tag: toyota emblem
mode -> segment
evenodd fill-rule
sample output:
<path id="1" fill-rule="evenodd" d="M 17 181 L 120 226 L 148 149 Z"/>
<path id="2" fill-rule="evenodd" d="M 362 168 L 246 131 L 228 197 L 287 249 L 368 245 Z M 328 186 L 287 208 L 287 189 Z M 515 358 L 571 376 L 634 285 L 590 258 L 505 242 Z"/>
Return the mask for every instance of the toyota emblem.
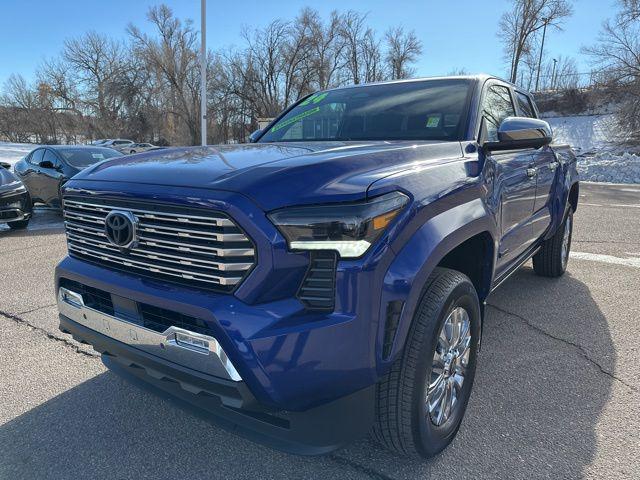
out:
<path id="1" fill-rule="evenodd" d="M 122 249 L 127 249 L 133 247 L 137 240 L 137 218 L 129 211 L 124 211 L 114 210 L 109 213 L 105 219 L 105 233 L 110 243 Z"/>

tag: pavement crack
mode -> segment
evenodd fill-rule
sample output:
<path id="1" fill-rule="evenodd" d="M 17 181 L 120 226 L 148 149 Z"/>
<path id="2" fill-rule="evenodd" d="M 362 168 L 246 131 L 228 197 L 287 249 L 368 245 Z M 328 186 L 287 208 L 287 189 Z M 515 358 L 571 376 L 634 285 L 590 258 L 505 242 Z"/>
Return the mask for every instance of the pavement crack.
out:
<path id="1" fill-rule="evenodd" d="M 39 310 L 52 307 L 58 305 L 55 303 L 51 304 L 50 304 L 38 307 L 25 311 L 18 312 L 16 315 L 17 316 L 23 315 L 35 312 Z M 0 314 L 4 314 L 1 310 Z"/>
<path id="2" fill-rule="evenodd" d="M 331 454 L 326 457 L 342 466 L 346 466 L 366 475 L 370 478 L 376 480 L 394 480 L 394 478 L 380 472 L 376 470 L 336 454 Z"/>
<path id="3" fill-rule="evenodd" d="M 62 337 L 57 336 L 40 327 L 37 326 L 22 318 L 18 315 L 13 314 L 0 310 L 0 316 L 13 321 L 18 324 L 26 326 L 44 335 L 51 340 L 62 343 L 77 353 L 92 358 L 99 358 L 101 355 L 85 351 L 67 339 Z M 39 309 L 34 309 L 34 311 Z"/>
<path id="4" fill-rule="evenodd" d="M 628 383 L 610 371 L 606 369 L 599 363 L 597 361 L 590 357 L 586 350 L 579 344 L 567 339 L 554 335 L 551 333 L 536 325 L 523 316 L 492 304 L 486 304 L 489 306 L 504 314 L 514 317 L 520 320 L 531 329 L 547 337 L 565 344 L 577 350 L 580 355 L 599 370 L 603 374 L 620 383 L 635 392 L 638 392 L 638 388 Z"/>

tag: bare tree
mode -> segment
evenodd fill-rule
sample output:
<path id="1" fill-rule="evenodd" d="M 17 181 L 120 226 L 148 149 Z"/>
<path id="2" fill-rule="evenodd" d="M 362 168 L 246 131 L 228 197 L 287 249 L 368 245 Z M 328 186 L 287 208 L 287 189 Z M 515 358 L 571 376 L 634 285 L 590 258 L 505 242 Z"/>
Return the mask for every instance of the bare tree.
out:
<path id="1" fill-rule="evenodd" d="M 174 16 L 172 10 L 164 4 L 149 10 L 148 19 L 156 28 L 157 38 L 144 33 L 132 24 L 127 28 L 134 43 L 135 55 L 145 62 L 147 68 L 154 72 L 156 79 L 166 91 L 167 104 L 163 107 L 187 129 L 192 144 L 196 144 L 200 136 L 199 87 L 198 50 L 197 51 L 198 35 L 193 29 L 190 21 L 182 22 Z"/>
<path id="2" fill-rule="evenodd" d="M 605 20 L 596 44 L 590 47 L 585 48 L 584 52 L 592 58 L 592 65 L 599 79 L 610 86 L 615 95 L 613 99 L 622 105 L 617 119 L 636 140 L 640 141 L 640 15 L 638 15 L 638 1 L 620 0 L 621 9 L 613 19 Z"/>
<path id="3" fill-rule="evenodd" d="M 335 10 L 331 12 L 328 24 L 324 25 L 317 11 L 309 9 L 305 9 L 299 18 L 308 23 L 312 38 L 310 44 L 312 56 L 310 67 L 315 74 L 315 83 L 318 90 L 323 90 L 340 84 L 340 74 L 345 64 L 343 52 L 345 48 L 345 40 L 340 34 L 341 18 Z"/>
<path id="4" fill-rule="evenodd" d="M 510 80 L 515 83 L 518 79 L 518 69 L 524 57 L 531 54 L 535 46 L 534 41 L 545 25 L 560 29 L 563 21 L 572 14 L 572 8 L 568 0 L 512 0 L 512 8 L 503 14 L 499 23 L 498 35 L 504 45 L 505 55 L 510 61 Z"/>
<path id="5" fill-rule="evenodd" d="M 640 0 L 619 0 L 620 5 L 622 10 L 621 13 L 621 19 L 625 22 L 633 21 L 640 18 Z"/>
<path id="6" fill-rule="evenodd" d="M 42 142 L 73 141 L 102 137 L 125 136 L 161 144 L 197 144 L 200 137 L 200 82 L 198 34 L 190 22 L 177 19 L 169 7 L 161 5 L 148 10 L 149 31 L 130 24 L 126 41 L 116 41 L 94 32 L 67 39 L 60 55 L 40 65 L 33 85 L 16 76 L 4 86 L 5 95 L 0 96 L 0 134 L 5 138 L 37 139 Z M 367 25 L 366 14 L 353 11 L 333 12 L 324 20 L 315 9 L 303 8 L 293 20 L 279 19 L 261 29 L 242 32 L 243 43 L 238 47 L 209 53 L 207 59 L 208 133 L 215 142 L 244 141 L 257 124 L 258 117 L 273 117 L 285 107 L 312 92 L 347 84 L 407 77 L 421 52 L 421 44 L 412 31 L 407 33 L 401 28 L 391 28 L 383 38 Z"/>
<path id="7" fill-rule="evenodd" d="M 399 26 L 394 28 L 390 28 L 385 35 L 385 39 L 387 50 L 385 60 L 390 71 L 392 79 L 400 79 L 409 77 L 413 75 L 414 71 L 409 65 L 415 62 L 422 53 L 422 44 L 416 35 L 414 31 L 409 32 L 405 32 L 403 27 Z"/>
<path id="8" fill-rule="evenodd" d="M 362 82 L 361 47 L 365 41 L 365 36 L 367 32 L 366 23 L 366 14 L 362 14 L 351 9 L 341 16 L 339 31 L 341 37 L 345 44 L 344 55 L 346 60 L 345 67 L 351 81 L 355 84 L 359 84 Z"/>

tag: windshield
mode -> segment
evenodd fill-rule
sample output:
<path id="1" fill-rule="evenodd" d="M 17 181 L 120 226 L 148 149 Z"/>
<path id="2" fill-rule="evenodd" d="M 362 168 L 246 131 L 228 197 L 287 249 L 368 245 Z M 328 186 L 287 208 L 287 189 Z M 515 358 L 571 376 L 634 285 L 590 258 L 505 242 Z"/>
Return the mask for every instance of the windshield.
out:
<path id="1" fill-rule="evenodd" d="M 120 152 L 107 148 L 65 148 L 63 149 L 59 149 L 58 152 L 70 166 L 78 168 L 84 168 L 92 165 L 106 159 L 122 156 Z"/>
<path id="2" fill-rule="evenodd" d="M 465 79 L 449 79 L 394 83 L 348 88 L 315 93 L 294 107 L 262 136 L 258 142 L 356 140 L 461 140 L 464 125 L 467 101 L 472 81 Z"/>

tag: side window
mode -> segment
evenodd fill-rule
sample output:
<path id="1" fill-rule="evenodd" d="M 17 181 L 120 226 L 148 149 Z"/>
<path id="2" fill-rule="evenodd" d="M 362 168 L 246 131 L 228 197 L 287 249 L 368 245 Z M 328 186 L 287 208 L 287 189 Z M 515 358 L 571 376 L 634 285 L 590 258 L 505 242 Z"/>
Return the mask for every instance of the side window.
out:
<path id="1" fill-rule="evenodd" d="M 44 152 L 44 149 L 36 149 L 31 155 L 29 159 L 29 162 L 34 165 L 39 165 L 39 164 L 42 160 Z"/>
<path id="2" fill-rule="evenodd" d="M 55 167 L 59 166 L 60 163 L 58 159 L 54 153 L 50 150 L 45 150 L 45 152 L 42 160 L 46 162 L 51 162 L 51 164 Z"/>
<path id="3" fill-rule="evenodd" d="M 528 96 L 520 92 L 516 92 L 516 99 L 518 104 L 518 108 L 521 116 L 532 118 L 536 118 L 533 107 L 530 100 Z"/>
<path id="4" fill-rule="evenodd" d="M 509 89 L 506 87 L 498 85 L 492 85 L 487 90 L 484 97 L 482 107 L 482 112 L 485 119 L 486 131 L 487 135 L 486 140 L 491 141 L 498 141 L 497 131 L 502 121 L 506 118 L 511 116 L 515 116 L 515 109 L 511 97 Z"/>

